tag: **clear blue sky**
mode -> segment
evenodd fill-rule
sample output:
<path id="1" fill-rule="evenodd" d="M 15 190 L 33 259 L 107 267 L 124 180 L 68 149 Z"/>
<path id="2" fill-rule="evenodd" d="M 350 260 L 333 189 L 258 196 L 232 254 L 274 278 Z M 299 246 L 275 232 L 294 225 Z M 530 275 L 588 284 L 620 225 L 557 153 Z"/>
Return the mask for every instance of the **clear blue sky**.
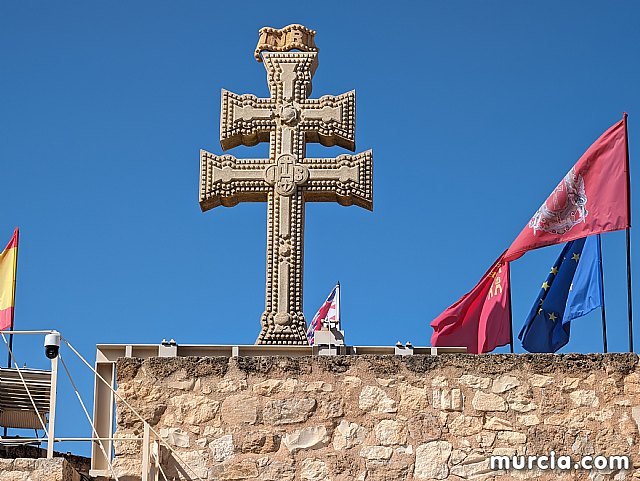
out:
<path id="1" fill-rule="evenodd" d="M 21 227 L 16 329 L 57 328 L 93 361 L 97 343 L 156 343 L 171 336 L 181 343 L 254 343 L 264 302 L 266 205 L 246 204 L 201 213 L 198 204 L 199 148 L 219 153 L 220 88 L 266 96 L 265 70 L 252 58 L 260 27 L 301 23 L 316 30 L 321 62 L 314 79 L 314 97 L 357 89 L 357 148 L 374 150 L 374 212 L 331 204 L 307 205 L 304 311 L 309 320 L 336 282 L 341 280 L 343 323 L 350 345 L 390 345 L 399 340 L 428 345 L 431 320 L 468 290 L 515 237 L 540 204 L 592 141 L 628 110 L 634 211 L 640 208 L 636 177 L 640 174 L 640 66 L 638 59 L 640 4 L 632 1 L 476 2 L 165 2 L 3 2 L 0 6 L 0 242 L 4 245 L 16 225 Z M 627 350 L 624 232 L 603 236 L 610 350 Z M 518 332 L 561 246 L 530 253 L 512 265 L 514 328 Z M 602 348 L 598 313 L 573 323 L 572 339 L 564 351 L 597 352 Z M 18 358 L 32 366 L 46 367 L 40 339 L 15 341 Z M 84 435 L 70 422 L 82 413 L 66 402 L 61 417 L 60 435 Z M 92 377 L 74 364 L 86 400 L 91 401 Z M 238 157 L 266 156 L 267 145 L 230 151 Z M 335 155 L 343 151 L 312 145 L 310 155 Z M 634 269 L 638 262 L 640 231 L 632 232 Z"/>

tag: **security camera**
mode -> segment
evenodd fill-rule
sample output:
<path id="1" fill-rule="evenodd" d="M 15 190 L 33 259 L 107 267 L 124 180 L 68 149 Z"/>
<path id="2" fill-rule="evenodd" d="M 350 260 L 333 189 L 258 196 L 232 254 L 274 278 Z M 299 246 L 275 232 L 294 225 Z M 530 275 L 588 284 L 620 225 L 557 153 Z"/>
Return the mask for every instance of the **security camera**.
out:
<path id="1" fill-rule="evenodd" d="M 46 357 L 50 359 L 54 359 L 58 356 L 59 352 L 60 342 L 60 332 L 54 331 L 51 333 L 46 335 L 44 342 L 45 353 Z"/>

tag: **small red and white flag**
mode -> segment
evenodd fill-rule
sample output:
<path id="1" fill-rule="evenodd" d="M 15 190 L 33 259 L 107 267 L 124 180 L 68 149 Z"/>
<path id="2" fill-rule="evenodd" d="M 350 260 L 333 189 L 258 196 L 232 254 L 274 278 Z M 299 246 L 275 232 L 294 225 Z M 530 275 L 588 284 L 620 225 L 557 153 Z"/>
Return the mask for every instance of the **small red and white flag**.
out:
<path id="1" fill-rule="evenodd" d="M 314 336 L 315 332 L 321 329 L 324 325 L 329 326 L 337 324 L 339 321 L 339 284 L 337 284 L 315 315 L 308 328 L 307 335 L 309 345 L 314 345 Z"/>

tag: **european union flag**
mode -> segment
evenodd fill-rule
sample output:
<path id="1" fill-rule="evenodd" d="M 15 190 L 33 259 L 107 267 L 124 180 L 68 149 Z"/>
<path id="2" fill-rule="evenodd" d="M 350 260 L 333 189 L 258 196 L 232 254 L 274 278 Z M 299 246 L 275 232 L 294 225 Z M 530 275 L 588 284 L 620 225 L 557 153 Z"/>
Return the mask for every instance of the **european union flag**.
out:
<path id="1" fill-rule="evenodd" d="M 578 239 L 566 244 L 544 283 L 528 317 L 518 336 L 524 348 L 530 352 L 555 352 L 569 342 L 571 320 L 581 317 L 602 305 L 602 298 L 600 254 L 600 245 L 596 236 Z"/>

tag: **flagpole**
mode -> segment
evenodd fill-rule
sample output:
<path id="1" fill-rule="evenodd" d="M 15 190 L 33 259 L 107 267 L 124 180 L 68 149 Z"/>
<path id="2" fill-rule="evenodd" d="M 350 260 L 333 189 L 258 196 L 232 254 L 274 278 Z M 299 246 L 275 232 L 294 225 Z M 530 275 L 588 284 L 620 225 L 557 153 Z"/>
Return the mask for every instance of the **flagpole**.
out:
<path id="1" fill-rule="evenodd" d="M 631 264 L 630 241 L 630 228 L 626 228 L 626 247 L 627 279 L 627 286 L 628 308 L 629 336 L 629 352 L 634 352 L 633 335 L 633 324 L 632 301 L 632 287 Z"/>
<path id="2" fill-rule="evenodd" d="M 340 321 L 340 285 L 339 280 L 336 285 L 336 330 L 339 329 Z M 331 342 L 331 337 L 333 334 L 333 332 L 331 328 L 331 322 L 329 319 L 329 327 L 330 333 L 329 338 L 329 342 Z M 331 344 L 329 344 L 329 352 L 331 352 Z M 336 344 L 336 352 L 338 348 Z"/>
<path id="3" fill-rule="evenodd" d="M 341 326 L 340 307 L 340 283 L 338 280 L 337 285 L 337 302 L 336 311 L 337 327 L 339 330 Z"/>
<path id="4" fill-rule="evenodd" d="M 630 164 L 628 136 L 627 114 L 626 111 L 623 115 L 625 131 L 626 160 L 627 180 L 627 198 L 628 220 L 629 227 L 626 228 L 626 254 L 627 276 L 628 317 L 629 343 L 629 352 L 634 352 L 633 335 L 633 323 L 632 300 L 632 284 L 631 261 L 630 238 L 631 214 L 631 199 L 630 176 Z"/>
<path id="5" fill-rule="evenodd" d="M 507 285 L 509 292 L 509 307 L 510 329 L 510 353 L 514 353 L 513 329 L 512 303 L 511 289 L 510 276 L 510 267 L 509 263 L 506 263 L 507 273 Z"/>
<path id="6" fill-rule="evenodd" d="M 603 347 L 603 352 L 608 353 L 607 332 L 606 322 L 605 299 L 604 281 L 603 268 L 603 261 L 602 252 L 601 235 L 597 234 L 598 242 L 600 276 L 601 314 L 602 325 Z"/>

